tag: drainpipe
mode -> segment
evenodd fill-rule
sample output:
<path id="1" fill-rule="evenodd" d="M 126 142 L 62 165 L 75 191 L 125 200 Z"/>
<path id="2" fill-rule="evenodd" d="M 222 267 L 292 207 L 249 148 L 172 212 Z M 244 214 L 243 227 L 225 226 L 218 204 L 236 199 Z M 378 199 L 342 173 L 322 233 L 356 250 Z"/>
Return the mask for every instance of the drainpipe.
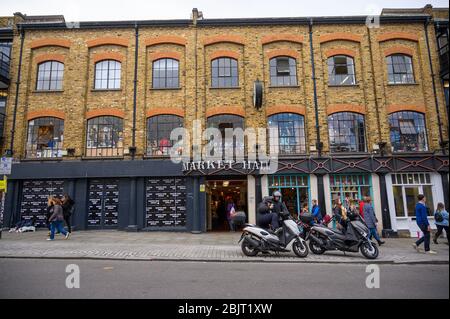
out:
<path id="1" fill-rule="evenodd" d="M 14 106 L 13 116 L 13 120 L 11 132 L 10 149 L 10 154 L 9 154 L 12 158 L 14 151 L 14 146 L 15 130 L 17 114 L 17 111 L 19 99 L 19 92 L 21 77 L 21 70 L 22 64 L 23 50 L 25 34 L 25 30 L 19 25 L 18 27 L 20 34 L 20 42 L 21 40 L 19 58 L 18 71 L 16 83 L 15 101 Z"/>
<path id="2" fill-rule="evenodd" d="M 317 88 L 315 70 L 314 54 L 313 43 L 313 20 L 311 17 L 309 24 L 309 34 L 310 50 L 311 58 L 312 76 L 314 92 L 314 99 L 315 115 L 315 119 L 316 125 L 315 123 L 316 131 L 316 138 L 317 142 L 316 145 L 318 152 L 319 157 L 323 156 L 322 155 L 322 148 L 323 146 L 321 142 L 320 135 L 320 131 L 318 107 Z"/>
<path id="3" fill-rule="evenodd" d="M 425 23 L 425 34 L 428 53 L 429 62 L 430 66 L 432 81 L 433 90 L 434 94 L 435 104 L 437 115 L 438 124 L 439 132 L 440 147 L 441 147 L 444 154 L 444 156 L 446 152 L 445 149 L 445 144 L 443 139 L 443 135 L 441 118 L 437 93 L 437 90 L 435 80 L 435 75 L 432 60 L 431 51 L 428 33 L 428 25 L 430 24 L 431 18 L 428 18 L 426 22 Z"/>
<path id="4" fill-rule="evenodd" d="M 137 99 L 137 94 L 138 72 L 138 60 L 139 38 L 139 30 L 137 22 L 135 25 L 135 55 L 134 76 L 134 86 L 133 107 L 133 118 L 132 139 L 132 146 L 130 149 L 133 161 L 135 159 L 136 151 L 136 121 Z"/>

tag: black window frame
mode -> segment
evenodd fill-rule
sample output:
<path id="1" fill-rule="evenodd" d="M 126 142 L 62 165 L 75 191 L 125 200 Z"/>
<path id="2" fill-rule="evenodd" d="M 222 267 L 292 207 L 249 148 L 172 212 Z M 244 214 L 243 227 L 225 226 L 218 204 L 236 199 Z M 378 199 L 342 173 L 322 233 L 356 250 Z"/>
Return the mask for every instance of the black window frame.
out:
<path id="1" fill-rule="evenodd" d="M 355 61 L 354 57 L 346 55 L 336 55 L 332 56 L 327 59 L 328 73 L 328 86 L 352 86 L 357 85 L 356 72 Z M 335 73 L 339 66 L 341 68 L 345 67 L 348 71 L 345 73 Z M 345 63 L 337 63 L 336 60 L 340 58 L 344 58 L 346 59 Z M 351 80 L 350 83 L 345 83 L 347 78 Z"/>
<path id="2" fill-rule="evenodd" d="M 211 88 L 239 88 L 239 64 L 238 60 L 230 57 L 219 57 L 211 60 Z M 221 75 L 221 72 L 229 72 L 229 75 Z M 227 66 L 228 61 L 229 65 Z"/>
<path id="3" fill-rule="evenodd" d="M 42 62 L 38 64 L 37 69 L 36 84 L 36 88 L 35 86 L 36 91 L 59 91 L 63 90 L 64 74 L 65 66 L 62 62 L 54 60 L 48 60 Z M 48 74 L 48 80 L 44 79 L 45 78 L 40 79 L 42 74 L 46 72 L 45 66 L 49 65 Z M 58 68 L 62 65 L 62 69 Z M 43 84 L 48 83 L 48 86 Z M 61 74 L 61 76 L 58 75 Z"/>
<path id="4" fill-rule="evenodd" d="M 306 131 L 305 122 L 305 117 L 299 114 L 286 112 L 287 113 L 279 113 L 268 117 L 268 123 L 269 129 L 272 127 L 276 127 L 278 131 L 278 141 L 274 141 L 274 138 L 270 134 L 270 129 L 269 132 L 269 147 L 271 155 L 274 152 L 273 147 L 278 147 L 278 154 L 282 156 L 298 155 L 307 153 Z M 299 143 L 291 143 L 292 140 L 299 141 Z M 299 119 L 298 126 L 294 123 Z M 289 142 L 282 142 L 283 139 Z M 280 123 L 286 124 L 281 126 Z"/>
<path id="5" fill-rule="evenodd" d="M 218 115 L 211 116 L 207 118 L 207 128 L 215 128 L 219 129 L 222 135 L 222 149 L 221 151 L 223 160 L 225 157 L 225 152 L 227 152 L 227 146 L 225 142 L 226 136 L 226 129 L 229 128 L 235 129 L 240 128 L 243 130 L 245 129 L 245 118 L 241 116 L 233 114 L 220 114 Z M 233 156 L 236 154 L 235 150 L 239 149 L 245 151 L 245 139 L 244 141 L 244 145 L 236 145 L 236 140 L 234 137 L 233 142 Z"/>
<path id="6" fill-rule="evenodd" d="M 176 59 L 170 58 L 163 58 L 152 61 L 152 89 L 176 89 L 180 88 L 180 61 Z M 169 71 L 168 68 L 168 62 L 176 63 L 176 77 L 168 76 Z M 156 64 L 164 61 L 164 68 L 160 68 L 159 71 L 164 73 L 164 76 L 156 76 L 157 72 L 156 71 Z M 176 85 L 169 85 L 169 79 L 176 80 Z M 165 85 L 159 86 L 154 85 L 157 83 L 161 83 L 161 79 Z"/>
<path id="7" fill-rule="evenodd" d="M 406 54 L 393 54 L 386 57 L 387 70 L 388 76 L 388 83 L 391 85 L 403 85 L 414 84 L 416 83 L 415 79 L 413 57 Z M 398 58 L 400 57 L 404 59 L 403 63 L 394 63 L 394 58 Z M 400 70 L 401 68 L 405 68 L 405 70 Z M 406 82 L 404 80 L 406 76 Z"/>
<path id="8" fill-rule="evenodd" d="M 298 86 L 297 66 L 297 62 L 295 58 L 288 56 L 277 56 L 269 59 L 269 66 L 270 86 L 273 87 L 290 87 L 290 86 L 294 87 Z M 279 67 L 280 69 L 279 62 L 284 61 L 288 61 L 289 72 L 280 72 Z"/>
<path id="9" fill-rule="evenodd" d="M 124 143 L 125 139 L 124 134 L 124 119 L 115 116 L 111 116 L 100 116 L 88 119 L 87 121 L 86 142 L 86 157 L 119 157 L 124 155 Z M 101 138 L 99 132 L 103 129 L 106 134 L 107 134 L 106 138 Z M 106 133 L 104 129 L 110 130 Z M 91 138 L 93 133 L 94 135 L 94 139 Z M 92 130 L 96 127 L 96 131 Z"/>
<path id="10" fill-rule="evenodd" d="M 425 114 L 413 111 L 400 111 L 389 114 L 388 118 L 390 129 L 390 139 L 392 151 L 396 153 L 421 152 L 427 152 L 429 148 L 427 127 L 426 122 Z M 402 133 L 400 123 L 403 121 L 413 121 L 415 129 L 417 130 L 417 134 L 408 134 Z M 413 142 L 414 142 L 412 136 L 417 135 L 417 147 L 411 147 Z M 419 138 L 423 139 L 423 143 L 421 146 Z M 423 133 L 422 137 L 419 136 Z M 416 119 L 418 123 L 415 122 Z"/>
<path id="11" fill-rule="evenodd" d="M 106 60 L 97 61 L 94 66 L 94 90 L 121 90 L 122 84 L 122 62 L 117 60 L 111 59 L 104 59 Z M 106 74 L 106 79 L 102 78 L 99 79 L 97 72 L 105 69 L 98 70 L 98 67 L 104 63 L 107 63 Z M 119 68 L 113 69 L 111 66 L 112 61 L 113 62 L 119 65 Z M 117 84 L 118 82 L 118 87 L 114 87 L 117 85 L 110 86 L 110 81 L 114 81 L 113 83 Z M 100 81 L 100 87 L 97 87 L 97 81 Z M 101 84 L 106 81 L 106 88 Z M 115 76 L 117 71 L 119 72 L 119 77 Z M 114 77 L 112 77 L 111 72 L 114 71 Z"/>
<path id="12" fill-rule="evenodd" d="M 40 117 L 29 120 L 27 124 L 27 137 L 25 151 L 25 158 L 61 158 L 63 149 L 64 137 L 64 120 L 56 117 L 46 116 L 48 117 Z M 44 147 L 45 143 L 39 143 L 39 137 L 48 139 L 47 147 Z M 41 128 L 52 127 L 52 131 L 43 132 L 42 133 Z M 41 135 L 45 133 L 48 136 Z"/>
<path id="13" fill-rule="evenodd" d="M 147 135 L 146 133 L 147 141 L 146 156 L 153 157 L 166 157 L 170 156 L 170 149 L 173 145 L 173 142 L 170 138 L 170 134 L 173 129 L 178 128 L 184 128 L 184 118 L 180 116 L 171 114 L 160 114 L 162 115 L 157 115 L 147 118 Z M 152 129 L 156 126 L 156 136 L 152 136 Z M 161 145 L 161 141 L 166 140 L 167 145 Z M 152 142 L 155 141 L 156 145 Z"/>
<path id="14" fill-rule="evenodd" d="M 367 152 L 367 146 L 366 129 L 365 116 L 362 114 L 354 112 L 347 112 L 338 112 L 328 115 L 328 130 L 330 149 L 330 153 L 362 153 Z M 344 124 L 347 122 L 352 123 L 352 126 Z M 354 134 L 353 135 L 345 134 L 346 131 Z M 350 135 L 353 140 L 348 143 Z M 341 143 L 336 143 L 337 139 Z M 337 130 L 337 134 L 333 133 Z M 360 131 L 362 126 L 362 132 Z M 357 130 L 359 134 L 356 134 Z"/>

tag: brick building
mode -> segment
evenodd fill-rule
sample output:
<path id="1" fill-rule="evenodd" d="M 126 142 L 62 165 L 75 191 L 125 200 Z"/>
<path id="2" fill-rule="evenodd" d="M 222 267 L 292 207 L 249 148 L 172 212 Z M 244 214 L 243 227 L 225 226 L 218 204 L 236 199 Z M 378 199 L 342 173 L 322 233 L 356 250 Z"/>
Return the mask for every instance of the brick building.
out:
<path id="1" fill-rule="evenodd" d="M 37 215 L 42 223 L 47 195 L 69 193 L 77 203 L 73 222 L 78 229 L 116 228 L 130 230 L 180 230 L 200 232 L 223 229 L 224 217 L 220 210 L 222 197 L 231 196 L 248 214 L 249 222 L 256 221 L 255 206 L 262 197 L 279 188 L 291 211 L 298 212 L 303 204 L 317 198 L 324 211 L 331 213 L 333 198 L 360 199 L 368 194 L 373 197 L 380 225 L 387 233 L 415 231 L 412 210 L 417 193 L 425 193 L 433 206 L 444 200 L 448 208 L 448 145 L 448 111 L 444 94 L 445 84 L 439 76 L 440 62 L 435 22 L 448 23 L 448 16 L 430 8 L 419 12 L 384 12 L 380 17 L 380 26 L 368 28 L 366 16 L 252 19 L 203 19 L 195 8 L 190 20 L 133 21 L 65 23 L 63 16 L 38 17 L 16 14 L 0 32 L 12 40 L 10 70 L 4 93 L 7 107 L 2 152 L 14 158 L 13 172 L 9 177 L 6 204 L 5 225 Z M 170 131 L 178 126 L 192 129 L 193 120 L 199 120 L 203 128 L 278 127 L 280 152 L 276 174 L 266 174 L 257 167 L 250 168 L 239 162 L 204 169 L 201 165 L 187 169 L 169 160 Z M 262 83 L 262 107 L 254 107 L 254 93 Z"/>

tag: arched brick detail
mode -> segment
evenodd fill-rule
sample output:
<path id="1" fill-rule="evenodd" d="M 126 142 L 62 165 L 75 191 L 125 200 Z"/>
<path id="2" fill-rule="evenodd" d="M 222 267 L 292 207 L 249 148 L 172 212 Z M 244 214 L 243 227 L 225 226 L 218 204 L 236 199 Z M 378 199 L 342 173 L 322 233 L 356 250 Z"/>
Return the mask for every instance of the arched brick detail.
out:
<path id="1" fill-rule="evenodd" d="M 151 61 L 155 61 L 164 58 L 168 58 L 178 60 L 178 61 L 181 60 L 181 54 L 177 52 L 172 52 L 157 52 L 150 54 L 150 59 Z"/>
<path id="2" fill-rule="evenodd" d="M 63 111 L 52 109 L 43 109 L 41 110 L 31 111 L 27 113 L 27 120 L 29 121 L 37 118 L 46 117 L 53 117 L 58 118 L 64 120 L 65 118 L 65 114 Z"/>
<path id="3" fill-rule="evenodd" d="M 119 37 L 100 37 L 102 38 L 91 39 L 93 40 L 88 40 L 87 43 L 88 48 L 91 48 L 104 45 L 115 45 L 124 47 L 128 47 L 128 39 Z"/>
<path id="4" fill-rule="evenodd" d="M 122 54 L 115 52 L 106 52 L 102 53 L 98 53 L 93 55 L 92 59 L 94 63 L 96 63 L 103 60 L 115 60 L 121 62 L 125 61 L 124 60 L 124 56 Z"/>
<path id="5" fill-rule="evenodd" d="M 217 36 L 214 36 L 206 38 L 203 42 L 204 46 L 206 46 L 218 43 L 224 43 L 222 42 L 228 43 L 232 43 L 241 45 L 245 45 L 245 41 L 243 37 L 235 35 L 221 35 Z"/>
<path id="6" fill-rule="evenodd" d="M 389 105 L 387 106 L 386 107 L 387 113 L 390 114 L 402 111 L 411 111 L 415 112 L 424 113 L 426 112 L 426 109 L 424 105 Z"/>
<path id="7" fill-rule="evenodd" d="M 271 106 L 267 107 L 266 112 L 266 116 L 268 117 L 276 114 L 285 113 L 291 113 L 298 114 L 304 116 L 306 112 L 305 106 L 301 105 L 274 105 L 276 106 Z"/>
<path id="8" fill-rule="evenodd" d="M 185 38 L 178 36 L 172 36 L 167 35 L 163 36 L 155 37 L 148 38 L 144 40 L 144 43 L 146 47 L 154 45 L 163 44 L 174 44 L 182 46 L 184 46 L 187 44 L 187 40 Z"/>
<path id="9" fill-rule="evenodd" d="M 123 119 L 125 114 L 124 115 L 124 111 L 116 109 L 112 109 L 110 108 L 108 109 L 99 109 L 88 111 L 86 113 L 86 119 L 90 119 L 101 116 L 113 116 L 118 117 Z"/>
<path id="10" fill-rule="evenodd" d="M 63 63 L 64 63 L 65 59 L 65 56 L 61 54 L 38 54 L 34 59 L 35 63 L 38 64 L 39 64 L 46 61 L 57 61 Z"/>
<path id="11" fill-rule="evenodd" d="M 243 107 L 237 106 L 218 106 L 220 107 L 215 107 L 209 108 L 206 112 L 206 118 L 208 118 L 217 115 L 228 114 L 235 115 L 243 117 L 245 117 L 245 111 Z"/>
<path id="12" fill-rule="evenodd" d="M 346 104 L 335 104 L 333 105 L 328 105 L 327 110 L 327 114 L 330 115 L 335 113 L 344 112 L 350 112 L 357 113 L 365 115 L 366 114 L 366 110 L 364 106 L 360 105 Z"/>
<path id="13" fill-rule="evenodd" d="M 302 44 L 305 38 L 301 35 L 291 34 L 274 34 L 272 35 L 267 35 L 263 37 L 261 41 L 263 46 L 264 45 L 276 42 L 281 42 L 281 41 L 297 43 Z"/>
<path id="14" fill-rule="evenodd" d="M 392 40 L 407 40 L 417 42 L 419 41 L 419 37 L 415 34 L 414 33 L 402 32 L 391 32 L 387 33 L 384 33 L 378 36 L 377 39 L 380 43 L 381 42 Z"/>
<path id="15" fill-rule="evenodd" d="M 360 43 L 362 40 L 362 36 L 358 34 L 352 33 L 339 32 L 337 33 L 324 34 L 320 36 L 320 43 L 324 43 L 332 41 L 337 41 L 339 40 L 348 41 Z"/>
<path id="16" fill-rule="evenodd" d="M 212 52 L 210 56 L 210 59 L 213 60 L 217 58 L 223 57 L 227 57 L 232 58 L 238 60 L 239 58 L 239 53 L 234 51 L 228 50 L 219 50 Z"/>
<path id="17" fill-rule="evenodd" d="M 157 107 L 159 108 L 154 108 L 147 110 L 146 114 L 147 118 L 159 115 L 174 115 L 179 116 L 184 118 L 184 109 L 176 107 L 175 108 L 167 107 Z"/>
<path id="18" fill-rule="evenodd" d="M 43 38 L 45 39 L 41 39 L 35 40 L 30 43 L 30 47 L 31 49 L 35 49 L 47 46 L 54 46 L 66 48 L 70 48 L 71 46 L 71 41 L 66 39 L 52 38 Z"/>
<path id="19" fill-rule="evenodd" d="M 266 53 L 269 59 L 280 56 L 288 56 L 296 59 L 299 58 L 299 52 L 295 50 L 289 49 L 279 49 L 275 50 L 267 51 L 267 53 Z"/>
<path id="20" fill-rule="evenodd" d="M 342 55 L 349 56 L 354 58 L 356 55 L 357 54 L 356 51 L 348 49 L 342 48 L 335 48 L 337 49 L 333 49 L 327 50 L 324 52 L 324 54 L 327 58 L 338 55 Z"/>
<path id="21" fill-rule="evenodd" d="M 404 54 L 409 56 L 413 56 L 414 54 L 414 50 L 408 47 L 402 46 L 395 46 L 384 50 L 384 56 L 387 56 L 385 57 L 395 54 Z"/>

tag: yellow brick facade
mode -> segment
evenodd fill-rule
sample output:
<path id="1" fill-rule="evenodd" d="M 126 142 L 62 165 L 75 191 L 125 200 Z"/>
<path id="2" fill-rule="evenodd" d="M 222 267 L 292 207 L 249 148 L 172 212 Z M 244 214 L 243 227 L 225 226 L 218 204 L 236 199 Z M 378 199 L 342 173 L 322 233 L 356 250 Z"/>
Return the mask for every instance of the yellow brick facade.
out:
<path id="1" fill-rule="evenodd" d="M 139 35 L 136 128 L 137 158 L 143 158 L 146 148 L 146 120 L 148 114 L 183 111 L 186 127 L 190 128 L 194 119 L 200 119 L 205 126 L 207 113 L 219 107 L 224 113 L 242 110 L 246 127 L 266 127 L 267 115 L 277 110 L 297 108 L 305 115 L 307 145 L 316 144 L 315 111 L 308 25 L 238 26 L 198 26 L 191 25 L 183 27 L 139 27 Z M 316 72 L 320 134 L 325 153 L 329 152 L 327 117 L 331 110 L 357 110 L 365 115 L 366 134 L 368 152 L 372 151 L 373 145 L 381 141 L 389 142 L 388 110 L 425 110 L 428 139 L 430 151 L 439 149 L 439 130 L 423 23 L 382 24 L 380 28 L 369 29 L 363 24 L 319 24 L 313 26 L 314 57 Z M 124 113 L 124 148 L 132 147 L 134 77 L 135 59 L 135 30 L 131 28 L 26 30 L 25 35 L 13 156 L 23 158 L 25 154 L 28 113 L 54 109 L 64 113 L 65 124 L 64 137 L 64 148 L 76 148 L 75 158 L 85 156 L 86 114 L 93 111 L 110 110 Z M 47 55 L 63 57 L 65 66 L 63 90 L 58 92 L 36 92 L 37 62 Z M 94 91 L 94 68 L 96 58 L 110 54 L 122 59 L 121 89 L 112 91 Z M 357 85 L 344 87 L 328 86 L 327 57 L 334 52 L 346 52 L 354 56 Z M 180 88 L 171 90 L 152 90 L 152 63 L 154 59 L 166 56 L 180 57 Z M 238 57 L 239 83 L 238 88 L 222 89 L 211 88 L 211 58 L 228 54 Z M 412 52 L 415 79 L 416 83 L 411 85 L 389 85 L 387 79 L 386 52 Z M 296 87 L 270 87 L 269 59 L 278 53 L 296 57 L 298 83 Z M 8 149 L 11 132 L 21 38 L 17 33 L 13 42 L 10 86 L 4 149 Z M 443 91 L 438 75 L 436 75 L 437 90 L 444 140 L 448 140 L 448 124 Z M 258 79 L 264 82 L 264 105 L 260 111 L 252 106 L 253 83 Z M 440 68 L 435 41 L 430 40 L 434 72 Z M 434 28 L 429 27 L 429 39 L 435 39 Z"/>

